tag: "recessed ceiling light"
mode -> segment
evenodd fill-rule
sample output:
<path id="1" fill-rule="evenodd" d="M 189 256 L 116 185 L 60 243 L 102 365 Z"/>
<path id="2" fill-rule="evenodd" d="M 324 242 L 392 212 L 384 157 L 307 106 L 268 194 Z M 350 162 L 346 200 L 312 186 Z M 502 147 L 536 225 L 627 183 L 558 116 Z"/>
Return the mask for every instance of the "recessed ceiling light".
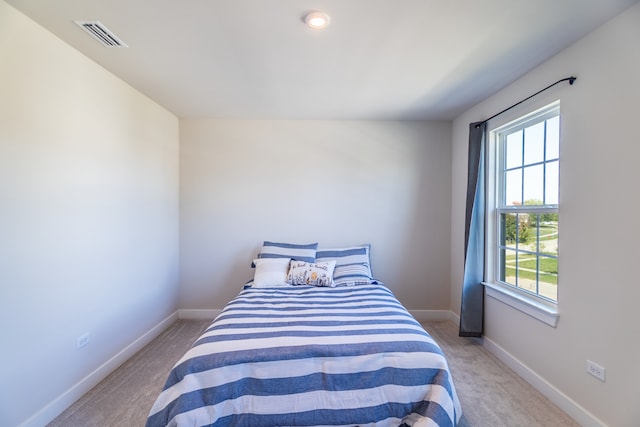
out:
<path id="1" fill-rule="evenodd" d="M 312 12 L 305 17 L 305 21 L 308 26 L 313 29 L 322 29 L 328 26 L 330 19 L 328 15 L 324 13 L 320 12 Z"/>

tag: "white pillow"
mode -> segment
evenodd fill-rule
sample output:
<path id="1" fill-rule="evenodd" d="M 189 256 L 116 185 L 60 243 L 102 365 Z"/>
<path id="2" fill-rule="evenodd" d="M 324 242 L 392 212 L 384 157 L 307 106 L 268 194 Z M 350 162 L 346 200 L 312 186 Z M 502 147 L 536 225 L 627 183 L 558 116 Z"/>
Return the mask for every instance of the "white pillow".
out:
<path id="1" fill-rule="evenodd" d="M 266 287 L 289 286 L 286 282 L 291 258 L 260 258 L 252 261 L 255 265 L 254 282 L 252 286 L 255 288 Z"/>
<path id="2" fill-rule="evenodd" d="M 294 285 L 306 285 L 330 287 L 335 286 L 333 280 L 333 274 L 336 263 L 335 260 L 317 263 L 309 263 L 302 261 L 292 260 L 287 278 L 287 283 Z"/>

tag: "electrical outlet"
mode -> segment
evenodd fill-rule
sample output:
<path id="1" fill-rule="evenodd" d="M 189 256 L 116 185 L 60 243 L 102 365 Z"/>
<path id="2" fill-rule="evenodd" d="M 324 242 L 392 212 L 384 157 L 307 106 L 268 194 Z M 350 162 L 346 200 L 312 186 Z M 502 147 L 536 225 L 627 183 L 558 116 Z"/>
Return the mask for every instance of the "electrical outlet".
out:
<path id="1" fill-rule="evenodd" d="M 603 382 L 605 382 L 605 368 L 589 360 L 587 360 L 586 367 L 587 372 L 591 375 L 597 378 Z"/>
<path id="2" fill-rule="evenodd" d="M 77 349 L 79 349 L 85 346 L 89 343 L 89 336 L 90 336 L 89 332 L 87 332 L 77 338 L 76 345 Z"/>

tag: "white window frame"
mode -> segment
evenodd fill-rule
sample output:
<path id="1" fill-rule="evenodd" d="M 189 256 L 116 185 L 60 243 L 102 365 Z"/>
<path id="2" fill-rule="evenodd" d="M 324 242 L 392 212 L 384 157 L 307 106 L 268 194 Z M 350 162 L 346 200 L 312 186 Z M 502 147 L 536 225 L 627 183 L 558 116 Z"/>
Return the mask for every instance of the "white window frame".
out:
<path id="1" fill-rule="evenodd" d="M 560 102 L 556 101 L 530 113 L 505 123 L 494 126 L 490 123 L 487 131 L 489 136 L 486 162 L 487 166 L 486 171 L 487 192 L 486 197 L 486 241 L 485 246 L 486 262 L 485 267 L 486 275 L 484 284 L 487 295 L 533 317 L 550 326 L 555 327 L 559 318 L 558 307 L 557 303 L 500 281 L 499 276 L 500 268 L 499 245 L 500 213 L 509 212 L 508 208 L 499 208 L 498 203 L 500 195 L 498 172 L 501 151 L 499 147 L 498 134 L 506 130 L 528 125 L 535 121 L 540 121 L 560 113 Z M 529 208 L 530 211 L 558 212 L 557 206 L 551 207 Z"/>

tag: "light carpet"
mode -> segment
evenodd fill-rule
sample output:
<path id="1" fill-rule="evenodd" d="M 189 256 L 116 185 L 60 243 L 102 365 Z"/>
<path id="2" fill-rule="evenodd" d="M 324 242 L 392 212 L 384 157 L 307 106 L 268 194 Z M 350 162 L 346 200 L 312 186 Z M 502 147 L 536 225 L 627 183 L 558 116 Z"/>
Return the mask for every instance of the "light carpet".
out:
<path id="1" fill-rule="evenodd" d="M 457 337 L 457 327 L 451 322 L 428 322 L 423 325 L 440 345 L 448 359 L 456 388 L 462 404 L 463 414 L 459 427 L 574 427 L 578 424 L 501 362 L 494 357 L 473 339 Z M 155 399 L 161 390 L 171 368 L 211 321 L 178 320 L 164 332 L 56 418 L 49 426 L 54 427 L 70 426 L 81 427 L 144 426 L 147 415 Z"/>
<path id="2" fill-rule="evenodd" d="M 457 392 L 461 401 L 463 415 L 459 427 L 580 427 L 577 423 L 558 407 L 480 345 L 474 338 L 458 338 L 458 327 L 452 322 L 430 322 L 422 325 L 439 344 L 447 357 Z"/>

